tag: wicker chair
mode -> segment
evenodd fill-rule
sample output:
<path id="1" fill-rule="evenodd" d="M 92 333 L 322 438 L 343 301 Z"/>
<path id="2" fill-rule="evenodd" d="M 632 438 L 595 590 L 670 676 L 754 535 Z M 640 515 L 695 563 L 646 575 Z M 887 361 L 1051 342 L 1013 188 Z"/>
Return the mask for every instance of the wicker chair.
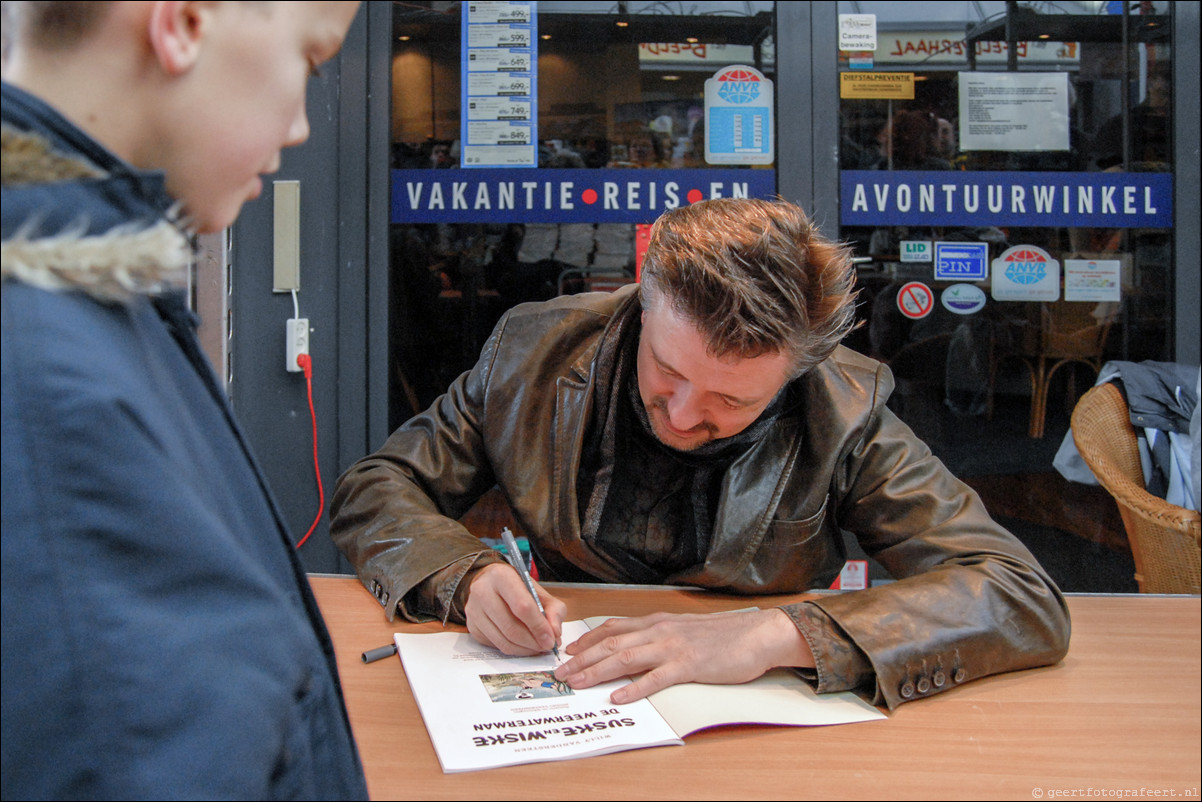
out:
<path id="1" fill-rule="evenodd" d="M 1049 389 L 1053 377 L 1060 368 L 1077 364 L 1087 365 L 1097 375 L 1102 365 L 1105 346 L 1114 318 L 1114 313 L 1097 318 L 1091 305 L 1072 302 L 1056 302 L 1041 304 L 1041 320 L 1037 344 L 1023 355 L 1031 375 L 1032 393 L 1029 429 L 1029 437 L 1040 438 L 1044 437 Z M 1070 370 L 1067 391 L 1071 400 L 1075 386 Z"/>
<path id="2" fill-rule="evenodd" d="M 1071 416 L 1071 431 L 1078 451 L 1097 479 L 1115 499 L 1130 542 L 1136 570 L 1135 577 L 1141 592 L 1198 594 L 1200 590 L 1200 512 L 1176 506 L 1148 493 L 1145 489 L 1135 431 L 1130 422 L 1127 404 L 1120 390 L 1109 382 L 1090 389 L 1077 403 Z"/>

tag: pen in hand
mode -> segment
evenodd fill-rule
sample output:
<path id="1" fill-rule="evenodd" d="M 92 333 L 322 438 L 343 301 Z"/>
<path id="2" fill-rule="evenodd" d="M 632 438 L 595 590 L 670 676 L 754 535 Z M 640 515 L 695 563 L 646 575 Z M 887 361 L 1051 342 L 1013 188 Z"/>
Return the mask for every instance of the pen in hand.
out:
<path id="1" fill-rule="evenodd" d="M 508 527 L 503 527 L 501 534 L 503 542 L 506 547 L 506 556 L 510 563 L 518 572 L 535 602 L 540 613 L 546 616 L 545 611 L 534 585 L 533 580 L 521 556 L 515 539 Z M 557 661 L 561 660 L 557 642 L 551 649 Z"/>

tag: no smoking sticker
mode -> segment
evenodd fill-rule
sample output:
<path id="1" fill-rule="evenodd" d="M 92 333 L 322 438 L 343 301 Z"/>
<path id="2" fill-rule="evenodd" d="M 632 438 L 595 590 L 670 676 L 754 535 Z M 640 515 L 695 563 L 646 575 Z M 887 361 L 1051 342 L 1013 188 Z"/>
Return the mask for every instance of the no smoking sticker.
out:
<path id="1" fill-rule="evenodd" d="M 922 282 L 907 282 L 898 292 L 897 305 L 902 314 L 911 319 L 921 319 L 930 314 L 934 306 L 934 296 L 932 290 Z"/>

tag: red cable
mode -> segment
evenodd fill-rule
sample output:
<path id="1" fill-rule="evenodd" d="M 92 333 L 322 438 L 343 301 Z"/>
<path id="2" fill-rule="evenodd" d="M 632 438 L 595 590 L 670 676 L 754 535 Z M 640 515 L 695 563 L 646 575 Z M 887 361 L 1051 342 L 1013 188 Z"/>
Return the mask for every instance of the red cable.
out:
<path id="1" fill-rule="evenodd" d="M 304 545 L 320 521 L 324 510 L 324 492 L 318 459 L 317 440 L 317 427 L 313 400 L 312 381 L 312 366 L 310 357 L 306 354 L 297 356 L 297 362 L 303 369 L 307 384 L 308 402 L 311 415 L 313 444 L 313 453 L 316 479 L 319 492 L 319 506 L 317 514 L 309 529 L 296 545 L 297 550 Z"/>

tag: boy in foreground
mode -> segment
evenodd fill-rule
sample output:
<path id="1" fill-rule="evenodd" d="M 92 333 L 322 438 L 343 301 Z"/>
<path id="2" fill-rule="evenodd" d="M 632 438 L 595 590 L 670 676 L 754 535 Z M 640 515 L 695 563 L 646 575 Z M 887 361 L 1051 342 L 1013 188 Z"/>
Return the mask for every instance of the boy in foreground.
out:
<path id="1" fill-rule="evenodd" d="M 365 783 L 344 706 L 331 644 L 279 510 L 197 340 L 182 288 L 192 254 L 191 235 L 225 229 L 279 165 L 280 151 L 308 138 L 305 98 L 308 76 L 341 47 L 358 2 L 5 2 L 3 92 L 3 657 L 2 798 L 366 798 Z"/>

